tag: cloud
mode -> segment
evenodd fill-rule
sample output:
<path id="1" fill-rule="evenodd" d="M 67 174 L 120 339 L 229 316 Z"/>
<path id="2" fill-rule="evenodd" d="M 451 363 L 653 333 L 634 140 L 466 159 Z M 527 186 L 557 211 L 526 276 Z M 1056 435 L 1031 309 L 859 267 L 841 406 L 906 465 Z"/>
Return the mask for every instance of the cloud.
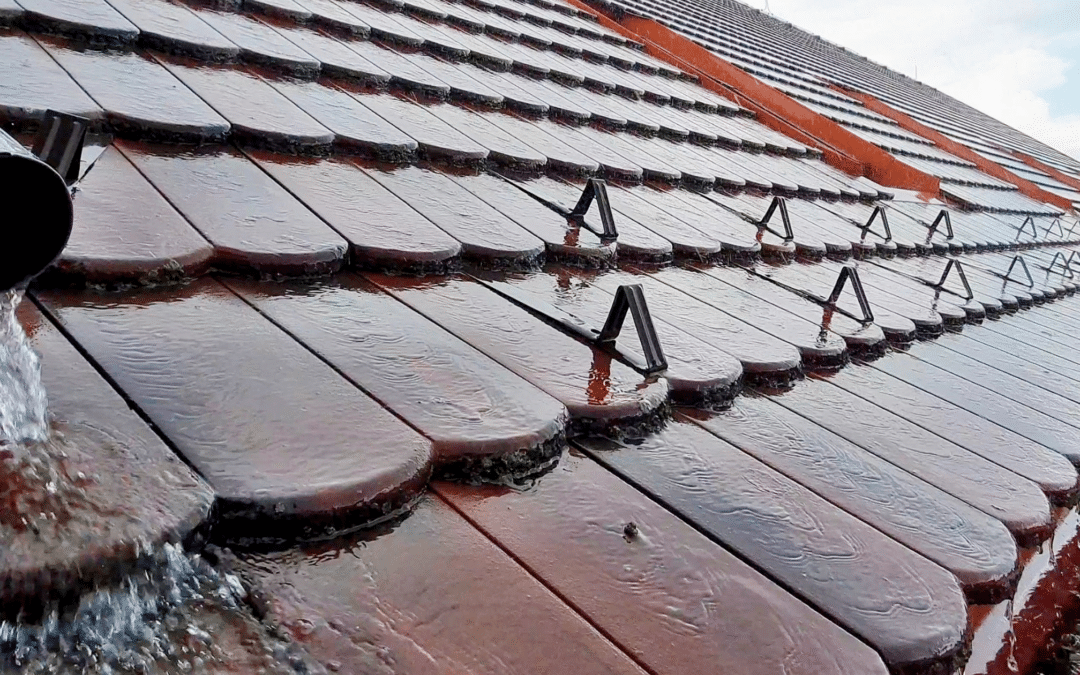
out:
<path id="1" fill-rule="evenodd" d="M 1057 95 L 1080 88 L 1075 58 L 1080 57 L 1080 4 L 1073 0 L 893 0 L 889 3 L 868 3 L 863 0 L 767 0 L 772 14 L 888 67 L 926 83 L 1073 157 L 1080 158 L 1080 107 L 1078 99 Z M 766 0 L 750 0 L 750 4 L 763 10 Z M 1072 110 L 1058 111 L 1062 97 Z M 1055 98 L 1059 105 L 1052 107 L 1049 98 Z"/>

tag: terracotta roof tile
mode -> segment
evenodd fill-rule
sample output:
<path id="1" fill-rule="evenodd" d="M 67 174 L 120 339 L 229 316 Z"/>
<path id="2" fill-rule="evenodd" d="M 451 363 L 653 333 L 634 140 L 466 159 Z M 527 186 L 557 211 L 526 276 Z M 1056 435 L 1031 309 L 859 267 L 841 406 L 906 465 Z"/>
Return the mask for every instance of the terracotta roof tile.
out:
<path id="1" fill-rule="evenodd" d="M 218 545 L 259 544 L 268 552 L 222 553 L 247 578 L 263 624 L 286 629 L 297 646 L 332 671 L 669 673 L 722 668 L 747 673 L 953 672 L 963 666 L 970 638 L 995 641 L 1014 618 L 980 624 L 978 603 L 1021 602 L 1041 563 L 1034 546 L 1075 547 L 1065 514 L 1077 495 L 1080 361 L 1075 356 L 1074 220 L 1059 219 L 1069 160 L 966 108 L 882 71 L 729 0 L 711 3 L 628 0 L 623 4 L 663 19 L 731 63 L 730 69 L 672 31 L 604 4 L 598 17 L 575 1 L 265 0 L 198 6 L 155 0 L 21 0 L 0 37 L 0 122 L 29 144 L 50 109 L 90 117 L 92 136 L 80 159 L 73 234 L 62 256 L 30 291 L 46 317 L 24 304 L 22 321 L 36 330 L 56 415 L 93 448 L 100 432 L 153 461 L 147 480 L 177 479 L 153 498 L 143 526 L 179 539 L 197 526 Z M 639 284 L 648 307 L 616 301 Z M 393 517 L 392 524 L 357 535 L 342 532 Z M 460 479 L 421 495 L 432 475 Z M 32 563 L 26 589 L 46 584 Z"/>

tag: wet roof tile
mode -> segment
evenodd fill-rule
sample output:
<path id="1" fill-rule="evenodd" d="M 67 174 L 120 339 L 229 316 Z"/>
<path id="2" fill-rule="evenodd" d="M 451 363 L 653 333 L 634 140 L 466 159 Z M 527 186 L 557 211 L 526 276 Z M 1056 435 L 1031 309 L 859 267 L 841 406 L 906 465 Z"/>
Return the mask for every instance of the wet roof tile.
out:
<path id="1" fill-rule="evenodd" d="M 884 349 L 886 336 L 883 330 L 872 322 L 862 322 L 838 312 L 828 305 L 791 292 L 770 282 L 748 270 L 739 268 L 698 265 L 697 269 L 759 299 L 768 305 L 773 305 L 814 324 L 822 331 L 829 331 L 843 338 L 851 354 L 864 353 L 876 353 Z M 915 336 L 911 335 L 893 337 L 895 342 L 906 342 Z"/>
<path id="2" fill-rule="evenodd" d="M 403 506 L 416 495 L 430 469 L 433 449 L 424 439 L 214 280 L 203 280 L 180 291 L 143 291 L 134 303 L 116 303 L 111 297 L 41 295 L 51 312 L 211 484 L 218 495 L 223 517 L 234 537 L 258 537 L 247 519 L 269 513 L 292 521 L 294 531 L 312 536 L 351 510 L 386 513 Z M 361 423 L 373 439 L 363 444 L 342 444 L 339 439 L 351 436 Z M 280 540 L 284 535 L 279 522 L 260 535 Z M 266 384 L 287 381 L 287 390 Z"/>
<path id="3" fill-rule="evenodd" d="M 668 363 L 664 376 L 670 385 L 672 400 L 694 405 L 720 403 L 731 399 L 740 387 L 743 367 L 734 356 L 662 320 L 657 320 L 656 325 Z M 568 267 L 558 267 L 543 275 L 490 275 L 490 284 L 501 292 L 512 293 L 515 298 L 525 298 L 536 307 L 550 307 L 572 321 L 579 321 L 597 331 L 602 328 L 615 297 L 610 287 L 595 283 L 605 273 Z M 637 359 L 636 363 L 646 363 L 637 338 L 633 333 L 625 333 L 616 342 L 621 354 L 629 354 Z"/>
<path id="4" fill-rule="evenodd" d="M 505 132 L 518 139 L 545 156 L 549 167 L 557 171 L 572 175 L 594 175 L 600 168 L 600 164 L 550 131 L 559 131 L 549 126 L 545 129 L 524 118 L 509 114 L 494 114 L 487 116 L 487 120 Z"/>
<path id="5" fill-rule="evenodd" d="M 347 249 L 346 242 L 257 166 L 236 150 L 207 149 L 180 153 L 164 152 L 160 149 L 124 144 L 124 153 L 170 202 L 214 246 L 214 264 L 216 268 L 250 273 L 297 276 L 333 273 L 342 267 Z"/>
<path id="6" fill-rule="evenodd" d="M 362 268 L 420 273 L 442 273 L 460 264 L 461 244 L 373 179 L 356 165 L 344 159 L 299 159 L 282 157 L 263 152 L 252 152 L 252 156 L 258 164 L 287 190 L 333 228 L 349 242 L 352 263 Z M 387 222 L 394 222 L 397 227 L 385 228 Z"/>
<path id="7" fill-rule="evenodd" d="M 497 466 L 500 461 L 512 472 L 530 473 L 551 460 L 560 449 L 567 419 L 564 406 L 364 280 L 347 275 L 335 282 L 315 288 L 302 284 L 268 287 L 257 282 L 227 281 L 229 286 L 373 396 L 431 439 L 439 461 L 452 465 L 460 464 L 466 476 L 472 466 L 493 476 L 505 474 Z"/>
<path id="8" fill-rule="evenodd" d="M 547 158 L 544 154 L 529 145 L 526 140 L 519 138 L 508 132 L 494 122 L 495 114 L 475 112 L 450 104 L 436 105 L 427 109 L 438 118 L 488 150 L 488 159 L 492 162 L 512 169 L 526 171 L 540 171 L 546 166 Z"/>
<path id="9" fill-rule="evenodd" d="M 578 429 L 606 428 L 612 425 L 646 422 L 661 411 L 668 399 L 668 383 L 662 378 L 646 378 L 598 349 L 578 342 L 478 283 L 460 279 L 421 281 L 378 277 L 373 279 L 396 297 L 563 403 Z"/>
<path id="10" fill-rule="evenodd" d="M 594 622 L 608 628 L 608 635 L 654 672 L 681 672 L 713 669 L 717 663 L 737 663 L 741 673 L 773 673 L 780 662 L 792 673 L 820 673 L 879 672 L 878 656 L 823 621 L 820 615 L 797 603 L 771 583 L 590 460 L 571 454 L 532 490 L 516 492 L 497 487 L 472 490 L 445 483 L 437 484 L 436 490 Z M 962 601 L 954 589 L 934 599 L 937 620 L 963 614 Z M 940 632 L 939 648 L 959 637 L 955 624 Z M 943 574 L 932 574 L 943 590 L 951 583 Z M 726 611 L 714 611 L 719 602 Z M 650 582 L 639 583 L 644 574 Z"/>
<path id="11" fill-rule="evenodd" d="M 798 349 L 807 368 L 835 368 L 844 364 L 848 357 L 847 347 L 843 339 L 830 331 L 824 330 L 820 326 L 767 303 L 752 295 L 711 275 L 672 267 L 651 273 L 650 277 L 696 298 L 722 312 Z"/>
<path id="12" fill-rule="evenodd" d="M 49 55 L 34 39 L 22 32 L 2 31 L 0 35 L 0 58 L 7 66 L 0 74 L 0 107 L 5 121 L 42 120 L 47 110 L 54 110 L 94 119 L 101 118 L 102 110 Z"/>
<path id="13" fill-rule="evenodd" d="M 369 175 L 442 229 L 462 243 L 462 256 L 482 266 L 528 268 L 536 266 L 545 249 L 544 242 L 532 234 L 454 181 L 450 176 L 435 170 L 417 167 L 409 167 L 393 171 L 371 171 Z"/>
<path id="14" fill-rule="evenodd" d="M 438 675 L 448 668 L 463 667 L 479 675 L 498 675 L 510 668 L 601 675 L 641 675 L 642 669 L 438 497 L 426 497 L 415 511 L 386 536 L 361 536 L 300 551 L 244 555 L 239 571 L 259 589 L 271 617 L 291 631 L 315 658 L 330 668 L 387 675 L 402 669 L 424 675 Z M 482 634 L 485 648 L 475 649 L 477 636 Z"/>
<path id="15" fill-rule="evenodd" d="M 7 25 L 13 24 L 24 12 L 21 6 L 13 0 L 3 0 L 0 3 L 0 23 Z"/>
<path id="16" fill-rule="evenodd" d="M 1015 582 L 1017 549 L 1012 536 L 1000 521 L 952 497 L 764 397 L 750 396 L 738 399 L 730 410 L 700 419 L 700 423 L 715 434 L 751 454 L 951 571 L 961 583 L 968 597 L 976 601 L 1007 596 Z"/>
<path id="17" fill-rule="evenodd" d="M 233 137 L 253 144 L 309 152 L 326 150 L 334 140 L 334 134 L 260 78 L 254 71 L 233 67 L 212 67 L 170 62 L 164 62 L 165 67 L 231 123 Z"/>
<path id="18" fill-rule="evenodd" d="M 1075 428 L 1043 413 L 1016 402 L 1002 394 L 985 388 L 928 363 L 907 355 L 897 355 L 875 363 L 874 367 L 927 391 L 938 397 L 990 420 L 1009 420 L 1008 428 L 1013 431 L 1062 454 L 1076 464 L 1074 445 L 1069 440 L 1075 433 Z"/>
<path id="19" fill-rule="evenodd" d="M 878 650 L 892 667 L 900 669 L 904 664 L 956 658 L 964 639 L 967 609 L 954 576 L 777 471 L 678 414 L 672 424 L 641 442 L 625 443 L 600 438 L 578 441 L 596 460 L 678 510 L 713 539 L 731 549 Z M 879 579 L 889 578 L 896 583 L 883 590 Z M 790 551 L 801 551 L 799 558 L 791 560 Z"/>
<path id="20" fill-rule="evenodd" d="M 277 91 L 328 129 L 334 133 L 334 146 L 340 149 L 383 160 L 400 162 L 414 156 L 419 146 L 415 140 L 361 103 L 362 99 L 345 90 L 326 83 L 286 80 L 273 80 L 268 83 Z"/>
<path id="21" fill-rule="evenodd" d="M 182 4 L 165 0 L 108 0 L 112 6 L 139 29 L 139 42 L 144 46 L 169 53 L 176 53 L 213 61 L 235 58 L 239 53 L 239 48 Z"/>
<path id="22" fill-rule="evenodd" d="M 435 76 L 421 68 L 404 55 L 371 41 L 353 41 L 348 43 L 349 49 L 390 75 L 392 84 L 406 89 L 419 91 L 437 97 L 447 97 L 450 92 L 450 87 Z"/>
<path id="23" fill-rule="evenodd" d="M 616 250 L 620 260 L 660 263 L 671 261 L 673 254 L 673 246 L 670 241 L 635 221 L 623 218 L 617 221 L 618 236 L 616 242 Z M 585 184 L 577 179 L 558 179 L 543 176 L 531 180 L 518 182 L 519 187 L 544 203 L 552 205 L 562 213 L 570 213 L 578 202 L 585 188 Z M 585 223 L 595 232 L 603 232 L 603 225 L 593 210 L 582 217 Z"/>
<path id="24" fill-rule="evenodd" d="M 98 42 L 110 45 L 121 44 L 132 44 L 138 37 L 139 29 L 104 0 L 16 0 L 25 11 L 22 21 L 44 28 L 49 32 L 81 36 L 93 42 Z"/>
<path id="25" fill-rule="evenodd" d="M 425 159 L 448 162 L 452 164 L 476 166 L 490 155 L 487 149 L 442 120 L 424 105 L 389 94 L 381 93 L 364 95 L 356 97 L 362 104 L 412 138 L 418 143 L 420 156 Z"/>
<path id="26" fill-rule="evenodd" d="M 1049 504 L 1038 485 L 980 456 L 952 444 L 900 417 L 822 380 L 811 378 L 805 383 L 773 399 L 781 405 L 799 414 L 1003 522 L 1020 542 L 1029 545 L 1046 537 L 1052 528 Z"/>
<path id="27" fill-rule="evenodd" d="M 297 77 L 314 77 L 319 71 L 320 65 L 319 61 L 276 31 L 273 27 L 254 18 L 238 14 L 207 9 L 197 9 L 196 15 L 239 47 L 241 58 L 252 63 L 280 68 Z"/>
<path id="28" fill-rule="evenodd" d="M 320 62 L 320 74 L 351 81 L 368 86 L 382 86 L 389 82 L 391 75 L 381 67 L 360 55 L 353 47 L 358 44 L 359 40 L 339 40 L 325 33 L 313 30 L 296 28 L 291 29 L 277 28 L 278 32 L 291 42 L 295 44 Z"/>
<path id="29" fill-rule="evenodd" d="M 297 22 L 307 22 L 313 18 L 312 12 L 302 5 L 294 0 L 242 0 L 242 8 L 251 12 L 263 14 L 277 18 L 282 18 Z"/>
<path id="30" fill-rule="evenodd" d="M 603 240 L 593 232 L 543 204 L 509 181 L 490 174 L 454 176 L 454 181 L 543 241 L 548 259 L 592 267 L 600 267 L 612 264 L 615 259 L 616 247 L 614 242 Z"/>
<path id="31" fill-rule="evenodd" d="M 153 137 L 158 139 L 203 142 L 221 141 L 229 131 L 229 123 L 161 65 L 148 56 L 137 53 L 115 54 L 71 49 L 64 45 L 45 42 L 44 46 L 57 61 L 103 109 L 109 121 L 117 131 Z"/>
<path id="32" fill-rule="evenodd" d="M 423 44 L 423 38 L 398 21 L 388 13 L 381 12 L 363 3 L 355 2 L 336 2 L 338 7 L 370 27 L 370 34 L 374 37 L 385 40 L 392 43 L 418 47 Z"/>
<path id="33" fill-rule="evenodd" d="M 2 526 L 6 543 L 0 557 L 5 579 L 3 598 L 8 603 L 14 594 L 33 595 L 52 592 L 75 592 L 77 584 L 92 581 L 109 583 L 117 565 L 133 564 L 142 547 L 174 542 L 188 536 L 205 520 L 214 501 L 213 491 L 186 466 L 63 335 L 30 301 L 24 301 L 17 309 L 18 318 L 28 334 L 32 347 L 41 355 L 41 381 L 48 391 L 50 424 L 60 435 L 52 451 L 65 455 L 52 467 L 54 500 L 41 503 L 59 525 L 54 531 L 45 514 L 31 514 L 32 537 L 19 536 L 29 528 L 11 523 L 18 507 L 11 502 Z M 33 499 L 32 490 L 18 483 L 25 475 L 12 475 L 10 458 L 4 460 L 5 493 L 9 499 Z M 70 495 L 63 479 L 79 478 L 81 491 Z M 57 545 L 69 537 L 85 537 L 85 546 Z"/>
<path id="34" fill-rule="evenodd" d="M 656 673 L 753 652 L 747 672 L 794 666 L 845 673 L 875 668 L 860 637 L 896 671 L 960 665 L 966 626 L 960 588 L 977 603 L 1011 595 L 1016 577 L 1016 545 L 1039 542 L 1049 530 L 1050 505 L 1068 504 L 1077 492 L 1074 401 L 1080 400 L 1080 361 L 1072 353 L 1074 280 L 1051 271 L 1077 237 L 1052 219 L 952 210 L 952 229 L 932 226 L 944 205 L 848 176 L 820 160 L 822 154 L 757 122 L 753 115 L 558 2 L 412 0 L 371 5 L 333 0 L 263 0 L 193 10 L 158 0 L 116 0 L 115 6 L 27 0 L 42 9 L 28 28 L 76 33 L 91 48 L 11 31 L 0 35 L 0 50 L 21 66 L 0 77 L 0 105 L 21 134 L 50 107 L 93 115 L 100 131 L 165 140 L 210 140 L 206 148 L 146 146 L 105 137 L 84 149 L 73 242 L 52 277 L 80 285 L 166 284 L 218 270 L 246 276 L 120 294 L 42 291 L 52 315 L 142 414 L 216 486 L 225 518 L 218 540 L 319 534 L 409 505 L 435 468 L 474 478 L 520 477 L 557 458 L 567 434 L 599 430 L 631 439 L 584 444 L 601 466 L 574 453 L 532 487 L 512 492 L 441 484 L 416 515 L 365 544 L 401 551 L 401 533 L 420 515 L 482 543 L 475 558 L 558 594 L 538 616 L 608 659 L 589 667 L 625 673 L 626 654 Z M 1042 213 L 1042 207 L 1016 194 L 986 188 L 980 173 L 921 149 L 928 146 L 880 116 L 852 109 L 839 115 L 917 167 L 942 175 L 959 200 Z M 381 597 L 342 596 L 331 580 L 365 561 L 312 567 L 303 601 L 280 590 L 293 549 L 259 572 L 287 622 L 359 615 Z M 421 652 L 475 658 L 462 668 L 484 672 L 515 658 L 581 672 L 578 654 L 513 641 L 502 620 L 486 661 L 461 641 L 461 623 L 394 643 L 408 663 Z M 602 327 L 617 287 L 642 284 L 669 367 L 647 378 L 632 324 L 602 349 L 557 323 Z M 758 39 L 727 50 L 738 65 L 826 111 L 855 104 Z M 702 598 L 676 572 L 691 559 L 725 572 L 724 596 L 747 604 L 734 639 L 728 614 L 700 613 Z M 371 656 L 333 629 L 296 634 L 327 663 L 370 670 Z M 521 598 L 449 586 L 445 614 L 467 622 L 477 606 L 510 617 Z M 599 209 L 568 217 L 593 175 L 606 177 L 618 238 L 601 237 Z M 624 565 L 639 553 L 664 562 L 675 591 L 628 584 Z M 823 303 L 851 256 L 875 315 L 870 323 L 850 291 Z M 771 393 L 736 398 L 733 409 L 709 414 L 687 410 L 661 428 L 670 404 L 709 405 L 734 398 L 743 382 Z M 388 582 L 402 612 L 428 609 L 398 565 Z M 954 278 L 935 288 L 948 260 L 933 254 L 960 255 L 974 298 Z M 882 357 L 886 345 L 939 336 L 946 327 L 959 332 Z M 1018 245 L 1033 274 L 1005 278 Z M 108 32 L 121 13 L 144 32 Z M 606 535 L 594 536 L 597 511 L 613 516 Z M 136 44 L 175 56 L 99 48 Z M 682 612 L 674 634 L 663 632 L 673 607 Z M 371 441 L 353 443 L 358 416 Z M 726 547 L 766 575 L 745 570 Z M 887 568 L 891 586 L 869 579 Z M 260 66 L 217 63 L 236 56 Z M 663 609 L 634 602 L 664 597 Z M 873 362 L 847 365 L 847 353 Z"/>
<path id="35" fill-rule="evenodd" d="M 346 9 L 348 5 L 344 6 L 335 0 L 295 0 L 295 3 L 310 13 L 312 22 L 355 37 L 368 37 L 371 32 L 371 27 Z"/>
<path id="36" fill-rule="evenodd" d="M 78 183 L 75 223 L 72 236 L 58 265 L 58 271 L 66 277 L 97 283 L 161 282 L 199 275 L 208 268 L 213 252 L 211 246 L 138 171 L 116 147 L 108 147 Z"/>

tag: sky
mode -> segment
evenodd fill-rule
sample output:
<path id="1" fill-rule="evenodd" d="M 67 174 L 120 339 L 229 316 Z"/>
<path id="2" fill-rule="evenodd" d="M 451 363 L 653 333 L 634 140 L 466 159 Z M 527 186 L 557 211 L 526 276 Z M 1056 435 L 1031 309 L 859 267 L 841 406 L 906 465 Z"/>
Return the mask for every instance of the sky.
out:
<path id="1" fill-rule="evenodd" d="M 816 34 L 890 68 L 928 84 L 1080 160 L 1080 0 L 742 0 L 748 4 Z"/>

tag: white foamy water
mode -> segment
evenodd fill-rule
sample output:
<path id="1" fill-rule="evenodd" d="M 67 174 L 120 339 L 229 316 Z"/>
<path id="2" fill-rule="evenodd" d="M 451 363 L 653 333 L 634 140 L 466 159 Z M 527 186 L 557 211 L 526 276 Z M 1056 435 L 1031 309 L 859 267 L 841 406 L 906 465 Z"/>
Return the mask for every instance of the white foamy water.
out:
<path id="1" fill-rule="evenodd" d="M 15 311 L 24 294 L 20 291 L 11 290 L 0 293 L 0 445 L 22 446 L 27 444 L 44 442 L 48 437 L 47 396 L 42 383 L 39 357 L 31 346 L 24 330 L 16 318 Z"/>
<path id="2" fill-rule="evenodd" d="M 181 546 L 167 544 L 147 557 L 117 586 L 84 593 L 74 607 L 47 609 L 45 616 L 32 623 L 0 621 L 0 674 L 19 672 L 26 675 L 175 675 L 244 672 L 289 675 L 315 675 L 326 672 L 292 643 L 274 635 L 252 617 L 245 603 L 246 592 L 236 577 L 218 572 L 202 558 L 185 552 Z M 243 637 L 241 641 L 222 639 L 227 632 Z"/>

